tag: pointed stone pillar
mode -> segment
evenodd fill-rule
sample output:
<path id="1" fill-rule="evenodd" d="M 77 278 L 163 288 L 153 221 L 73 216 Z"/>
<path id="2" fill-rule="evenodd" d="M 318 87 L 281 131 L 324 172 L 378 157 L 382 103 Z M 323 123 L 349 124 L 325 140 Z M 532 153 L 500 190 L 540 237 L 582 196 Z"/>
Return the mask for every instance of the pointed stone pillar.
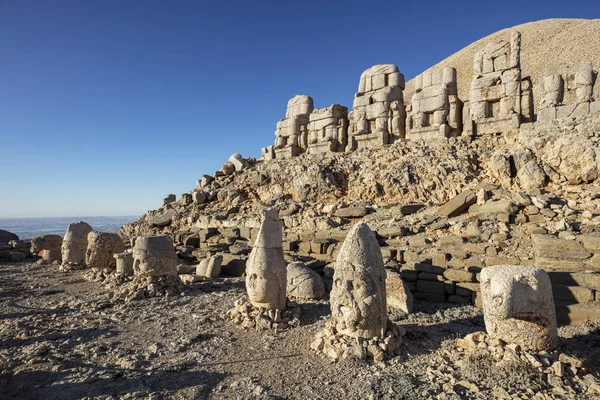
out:
<path id="1" fill-rule="evenodd" d="M 257 238 L 247 261 L 247 271 L 246 286 L 251 303 L 256 307 L 283 311 L 286 307 L 286 263 L 284 257 L 282 242 L 282 223 L 276 209 L 268 209 L 263 211 L 262 221 Z"/>

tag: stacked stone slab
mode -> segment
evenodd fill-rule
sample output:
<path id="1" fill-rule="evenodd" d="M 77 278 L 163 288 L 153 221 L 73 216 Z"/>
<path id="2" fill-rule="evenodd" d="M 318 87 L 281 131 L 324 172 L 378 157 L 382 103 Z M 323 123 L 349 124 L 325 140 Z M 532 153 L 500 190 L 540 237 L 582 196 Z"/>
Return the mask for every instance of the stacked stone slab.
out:
<path id="1" fill-rule="evenodd" d="M 594 83 L 597 74 L 590 61 L 582 61 L 574 65 L 560 65 L 557 70 L 556 74 L 545 77 L 543 83 L 543 93 L 542 108 L 538 113 L 538 121 L 544 121 L 573 117 L 579 117 L 591 114 L 600 114 L 600 102 L 595 102 L 592 96 Z"/>
<path id="2" fill-rule="evenodd" d="M 481 273 L 481 282 L 485 323 L 488 334 L 492 337 L 503 340 L 504 342 L 516 344 L 527 350 L 542 351 L 551 351 L 558 345 L 557 324 L 550 278 L 547 273 L 541 269 L 516 265 L 502 265 L 484 268 Z"/>
<path id="3" fill-rule="evenodd" d="M 531 85 L 527 83 L 523 84 L 522 80 L 520 62 L 520 48 L 521 36 L 520 32 L 513 32 L 509 41 L 501 41 L 489 44 L 483 49 L 477 52 L 474 57 L 474 74 L 471 86 L 469 103 L 462 112 L 465 117 L 465 133 L 481 135 L 502 133 L 519 127 L 522 121 L 531 120 L 533 114 L 531 96 Z"/>
<path id="4" fill-rule="evenodd" d="M 88 243 L 88 235 L 93 230 L 91 226 L 83 221 L 73 223 L 69 224 L 62 243 L 62 261 L 64 267 L 76 266 L 85 264 L 86 254 Z"/>
<path id="5" fill-rule="evenodd" d="M 314 109 L 313 99 L 307 95 L 297 95 L 288 101 L 285 118 L 281 119 L 277 124 L 275 145 L 263 149 L 263 157 L 267 160 L 275 158 L 284 159 L 298 156 L 306 151 L 308 144 L 308 131 L 309 117 Z"/>
<path id="6" fill-rule="evenodd" d="M 337 152 L 345 150 L 348 140 L 348 108 L 338 104 L 334 104 L 326 108 L 316 109 L 309 115 L 308 136 L 308 147 L 307 151 L 309 154 Z"/>
<path id="7" fill-rule="evenodd" d="M 61 251 L 61 247 L 63 239 L 61 236 L 48 234 L 49 235 L 42 235 L 32 239 L 31 244 L 31 252 L 34 254 L 40 254 L 42 262 L 47 262 L 60 261 L 62 256 Z"/>
<path id="8" fill-rule="evenodd" d="M 360 148 L 378 146 L 388 144 L 399 138 L 405 138 L 405 110 L 403 92 L 405 85 L 404 76 L 399 70 L 397 66 L 392 64 L 380 64 L 367 69 L 361 76 L 358 91 L 355 96 L 352 113 L 350 118 L 349 141 L 347 151 L 354 150 Z"/>
<path id="9" fill-rule="evenodd" d="M 600 276 L 596 273 L 600 268 L 600 236 L 592 235 L 578 235 L 569 239 L 565 239 L 546 234 L 533 234 L 533 246 L 535 254 L 535 265 L 549 272 L 553 285 L 555 301 L 569 303 L 585 303 L 595 301 L 600 301 Z"/>
<path id="10" fill-rule="evenodd" d="M 414 139 L 427 139 L 443 137 L 459 136 L 462 131 L 462 111 L 463 105 L 458 97 L 456 68 L 444 68 L 429 70 L 424 72 L 415 78 L 415 93 L 412 97 L 411 104 L 407 106 L 407 138 Z"/>

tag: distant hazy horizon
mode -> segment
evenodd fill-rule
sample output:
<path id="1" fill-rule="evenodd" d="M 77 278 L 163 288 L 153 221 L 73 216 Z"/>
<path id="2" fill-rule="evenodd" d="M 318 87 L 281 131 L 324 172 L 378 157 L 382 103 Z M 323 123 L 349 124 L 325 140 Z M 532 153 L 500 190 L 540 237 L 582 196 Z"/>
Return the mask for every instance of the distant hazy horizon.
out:
<path id="1" fill-rule="evenodd" d="M 83 221 L 91 225 L 95 230 L 112 233 L 117 232 L 122 225 L 135 221 L 141 217 L 130 215 L 128 216 L 84 216 L 62 217 L 13 218 L 0 218 L 0 228 L 9 231 L 18 235 L 21 240 L 30 239 L 37 236 L 45 234 L 55 234 L 63 236 L 69 224 L 74 222 Z"/>

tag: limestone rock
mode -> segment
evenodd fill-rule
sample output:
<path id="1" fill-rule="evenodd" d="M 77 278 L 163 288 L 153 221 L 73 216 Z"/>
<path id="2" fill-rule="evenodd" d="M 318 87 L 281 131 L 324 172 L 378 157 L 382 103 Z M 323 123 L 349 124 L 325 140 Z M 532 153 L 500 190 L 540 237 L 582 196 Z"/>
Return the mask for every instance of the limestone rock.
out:
<path id="1" fill-rule="evenodd" d="M 388 311 L 392 314 L 397 314 L 406 315 L 411 313 L 413 309 L 413 296 L 408 287 L 399 274 L 390 271 L 386 271 L 386 299 Z"/>
<path id="2" fill-rule="evenodd" d="M 229 157 L 228 161 L 234 165 L 235 171 L 241 171 L 244 169 L 249 167 L 249 163 L 238 153 L 235 153 Z"/>
<path id="3" fill-rule="evenodd" d="M 11 232 L 1 229 L 0 230 L 0 243 L 8 243 L 12 240 L 19 240 L 19 236 Z"/>
<path id="4" fill-rule="evenodd" d="M 63 240 L 61 249 L 62 253 L 62 258 L 63 264 L 74 265 L 84 264 L 85 262 L 88 243 L 88 235 L 93 230 L 91 226 L 83 221 L 73 223 L 69 224 Z"/>
<path id="5" fill-rule="evenodd" d="M 177 258 L 171 237 L 167 235 L 148 235 L 138 237 L 133 248 L 133 255 L 134 261 L 133 268 L 135 276 L 177 276 Z"/>
<path id="6" fill-rule="evenodd" d="M 222 173 L 226 176 L 232 175 L 236 170 L 235 165 L 232 163 L 228 161 L 224 163 L 221 168 Z"/>
<path id="7" fill-rule="evenodd" d="M 366 223 L 360 222 L 351 228 L 343 244 L 336 262 L 333 280 L 333 287 L 330 295 L 332 318 L 338 332 L 349 336 L 366 338 L 381 337 L 385 335 L 387 325 L 386 302 L 386 273 L 377 239 Z"/>
<path id="8" fill-rule="evenodd" d="M 480 275 L 485 323 L 487 332 L 491 337 L 500 339 L 508 343 L 517 344 L 524 348 L 539 351 L 548 351 L 554 349 L 558 343 L 555 309 L 550 278 L 544 270 L 532 267 L 513 265 L 500 265 L 484 268 Z"/>
<path id="9" fill-rule="evenodd" d="M 494 153 L 491 157 L 488 163 L 488 169 L 490 174 L 492 178 L 496 179 L 502 186 L 507 187 L 511 186 L 511 165 L 509 156 L 502 153 Z"/>
<path id="10" fill-rule="evenodd" d="M 169 225 L 172 221 L 173 217 L 174 217 L 178 214 L 176 210 L 174 209 L 169 209 L 164 212 L 158 215 L 149 216 L 148 221 L 149 225 L 154 226 L 164 226 Z"/>
<path id="11" fill-rule="evenodd" d="M 314 271 L 301 262 L 295 262 L 287 265 L 287 296 L 303 299 L 320 299 L 324 297 L 325 293 L 325 289 L 323 281 L 319 275 Z"/>
<path id="12" fill-rule="evenodd" d="M 545 173 L 535 160 L 531 160 L 517 170 L 517 177 L 519 180 L 519 184 L 522 189 L 527 189 L 540 188 L 545 186 L 547 177 Z"/>
<path id="13" fill-rule="evenodd" d="M 286 266 L 282 244 L 282 223 L 275 208 L 262 211 L 262 222 L 253 248 L 248 258 L 246 269 L 246 286 L 250 300 L 255 307 L 279 310 L 284 310 L 286 305 Z"/>
<path id="14" fill-rule="evenodd" d="M 89 268 L 96 270 L 101 270 L 108 269 L 116 265 L 116 261 L 113 255 L 117 253 L 122 253 L 125 249 L 122 239 L 116 234 L 112 233 L 100 232 L 93 230 L 88 235 L 88 244 L 86 252 L 86 263 Z"/>
<path id="15" fill-rule="evenodd" d="M 467 189 L 462 192 L 440 207 L 437 212 L 438 216 L 453 217 L 459 215 L 466 211 L 469 207 L 477 202 L 477 197 L 476 193 L 471 190 Z"/>
<path id="16" fill-rule="evenodd" d="M 31 251 L 33 254 L 37 254 L 43 251 L 42 256 L 42 260 L 49 262 L 56 261 L 60 261 L 62 256 L 61 253 L 61 247 L 63 239 L 60 235 L 54 235 L 48 234 L 50 235 L 42 235 L 32 239 L 31 244 Z"/>

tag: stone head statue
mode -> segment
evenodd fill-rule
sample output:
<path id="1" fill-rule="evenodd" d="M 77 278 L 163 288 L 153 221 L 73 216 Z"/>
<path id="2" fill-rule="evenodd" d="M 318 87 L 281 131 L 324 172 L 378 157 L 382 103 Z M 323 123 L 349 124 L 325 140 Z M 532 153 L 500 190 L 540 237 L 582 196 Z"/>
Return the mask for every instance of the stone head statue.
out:
<path id="1" fill-rule="evenodd" d="M 84 222 L 81 221 L 69 224 L 62 243 L 62 259 L 64 263 L 75 264 L 85 263 L 86 252 L 88 243 L 88 235 L 93 230 L 91 226 Z"/>
<path id="2" fill-rule="evenodd" d="M 387 327 L 386 300 L 386 274 L 380 249 L 375 235 L 364 221 L 352 226 L 342 246 L 335 265 L 331 295 L 331 312 L 338 332 L 355 337 L 371 338 L 376 336 L 383 337 Z"/>
<path id="3" fill-rule="evenodd" d="M 138 237 L 133 248 L 133 265 L 134 275 L 139 276 L 177 276 L 177 257 L 171 236 L 165 235 L 148 235 Z"/>
<path id="4" fill-rule="evenodd" d="M 526 349 L 537 350 L 552 350 L 557 344 L 556 316 L 550 278 L 544 270 L 538 268 L 514 265 L 502 265 L 484 268 L 481 273 L 481 289 L 486 329 L 490 335 L 498 338 L 508 343 L 515 343 Z"/>
<path id="5" fill-rule="evenodd" d="M 116 259 L 112 256 L 116 253 L 122 253 L 125 249 L 122 239 L 116 234 L 96 231 L 93 231 L 88 234 L 88 246 L 86 252 L 86 263 L 88 267 L 98 270 L 107 269 L 116 264 Z"/>
<path id="6" fill-rule="evenodd" d="M 250 300 L 254 306 L 263 308 L 284 310 L 286 306 L 286 265 L 282 245 L 282 223 L 275 208 L 263 211 L 261 227 L 247 263 L 246 287 Z"/>

